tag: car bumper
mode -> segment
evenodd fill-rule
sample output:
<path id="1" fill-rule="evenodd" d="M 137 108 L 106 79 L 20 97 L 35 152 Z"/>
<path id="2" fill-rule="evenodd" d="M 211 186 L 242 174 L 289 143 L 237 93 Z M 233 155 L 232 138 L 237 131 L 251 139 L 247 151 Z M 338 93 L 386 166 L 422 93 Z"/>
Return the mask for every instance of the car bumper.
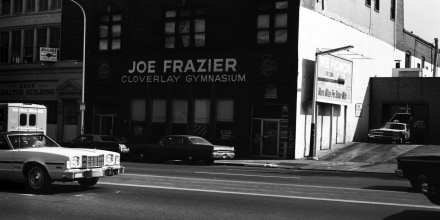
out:
<path id="1" fill-rule="evenodd" d="M 235 157 L 235 153 L 229 152 L 214 152 L 213 154 L 213 158 L 216 159 L 233 159 Z"/>
<path id="2" fill-rule="evenodd" d="M 374 135 L 370 135 L 369 133 L 368 137 L 372 139 L 382 140 L 386 140 L 395 141 L 399 140 L 399 136 L 390 136 Z"/>
<path id="3" fill-rule="evenodd" d="M 108 166 L 106 167 L 99 168 L 81 169 L 75 169 L 65 170 L 63 174 L 63 178 L 66 179 L 75 180 L 73 179 L 88 178 L 97 177 L 110 176 L 117 175 L 125 172 L 125 167 L 121 166 Z"/>

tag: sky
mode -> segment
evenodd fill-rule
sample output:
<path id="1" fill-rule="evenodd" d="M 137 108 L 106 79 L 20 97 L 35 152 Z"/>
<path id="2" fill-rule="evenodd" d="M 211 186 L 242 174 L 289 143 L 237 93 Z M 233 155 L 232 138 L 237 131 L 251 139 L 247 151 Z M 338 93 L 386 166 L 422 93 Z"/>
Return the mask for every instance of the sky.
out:
<path id="1" fill-rule="evenodd" d="M 404 11 L 405 15 L 404 20 L 404 26 L 407 31 L 413 31 L 413 35 L 414 34 L 420 37 L 428 42 L 434 43 L 434 38 L 440 38 L 440 0 L 404 0 Z"/>

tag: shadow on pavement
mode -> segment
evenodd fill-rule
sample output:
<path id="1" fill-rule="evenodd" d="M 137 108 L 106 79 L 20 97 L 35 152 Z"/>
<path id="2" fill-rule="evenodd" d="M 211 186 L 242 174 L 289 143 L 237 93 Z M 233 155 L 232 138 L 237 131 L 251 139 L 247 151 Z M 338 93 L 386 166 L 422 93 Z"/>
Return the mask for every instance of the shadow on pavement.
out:
<path id="1" fill-rule="evenodd" d="M 384 220 L 402 220 L 411 219 L 411 220 L 415 219 L 432 220 L 436 220 L 440 219 L 440 211 L 431 211 L 411 210 L 406 210 L 399 213 L 392 215 L 388 217 L 384 218 Z"/>

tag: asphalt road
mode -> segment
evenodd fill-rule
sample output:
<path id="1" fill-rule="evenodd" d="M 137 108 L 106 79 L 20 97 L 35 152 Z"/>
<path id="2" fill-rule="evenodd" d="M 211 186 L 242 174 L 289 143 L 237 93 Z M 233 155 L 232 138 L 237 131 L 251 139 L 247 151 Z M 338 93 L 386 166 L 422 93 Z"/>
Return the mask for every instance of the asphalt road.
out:
<path id="1" fill-rule="evenodd" d="M 392 175 L 358 173 L 305 171 L 273 168 L 239 167 L 227 166 L 209 166 L 178 164 L 124 163 L 126 173 L 118 176 L 102 178 L 96 186 L 85 190 L 75 183 L 55 183 L 49 193 L 37 195 L 26 193 L 22 186 L 11 183 L 2 183 L 0 190 L 0 219 L 152 219 L 339 219 L 440 219 L 440 206 L 433 205 L 421 194 L 412 191 L 407 180 L 397 178 Z"/>

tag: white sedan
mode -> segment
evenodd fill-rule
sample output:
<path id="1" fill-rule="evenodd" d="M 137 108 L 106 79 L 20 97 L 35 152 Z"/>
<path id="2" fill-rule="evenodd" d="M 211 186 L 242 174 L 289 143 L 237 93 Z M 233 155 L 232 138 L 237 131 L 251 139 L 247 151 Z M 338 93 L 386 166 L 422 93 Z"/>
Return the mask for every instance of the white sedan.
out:
<path id="1" fill-rule="evenodd" d="M 87 187 L 95 185 L 99 181 L 99 177 L 116 175 L 124 172 L 124 167 L 120 165 L 120 154 L 115 152 L 91 149 L 78 149 L 63 148 L 50 138 L 42 133 L 8 133 L 0 133 L 0 179 L 26 182 L 29 188 L 34 191 L 41 191 L 47 189 L 55 181 L 67 182 L 72 181 L 76 181 L 82 186 Z"/>

